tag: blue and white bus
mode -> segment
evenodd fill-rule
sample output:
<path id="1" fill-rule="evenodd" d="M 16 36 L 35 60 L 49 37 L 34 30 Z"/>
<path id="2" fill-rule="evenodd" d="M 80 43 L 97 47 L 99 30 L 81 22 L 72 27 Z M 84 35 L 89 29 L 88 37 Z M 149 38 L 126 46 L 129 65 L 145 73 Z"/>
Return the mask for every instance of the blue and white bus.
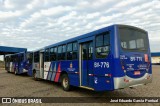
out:
<path id="1" fill-rule="evenodd" d="M 18 74 L 27 73 L 29 68 L 33 65 L 31 64 L 30 63 L 30 62 L 28 58 L 28 54 L 31 52 L 20 52 L 22 53 L 10 54 L 5 56 L 5 65 L 7 72 L 13 72 L 16 76 Z"/>
<path id="2" fill-rule="evenodd" d="M 98 91 L 102 91 L 119 89 L 128 87 L 132 87 L 140 85 L 144 85 L 150 83 L 152 80 L 152 72 L 150 50 L 149 44 L 148 33 L 144 30 L 136 27 L 125 25 L 111 25 L 113 26 L 106 27 L 83 35 L 48 46 L 34 52 L 33 56 L 34 60 L 32 69 L 33 75 L 35 79 L 43 79 L 52 81 L 57 82 L 61 82 L 62 87 L 66 91 L 70 90 L 70 86 L 75 86 L 93 90 Z"/>

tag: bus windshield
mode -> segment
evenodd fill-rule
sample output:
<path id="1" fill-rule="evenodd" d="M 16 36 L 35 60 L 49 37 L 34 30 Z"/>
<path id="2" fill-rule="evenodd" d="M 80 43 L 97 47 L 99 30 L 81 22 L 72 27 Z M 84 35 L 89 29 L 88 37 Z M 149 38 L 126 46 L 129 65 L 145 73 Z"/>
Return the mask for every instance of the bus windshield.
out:
<path id="1" fill-rule="evenodd" d="M 121 46 L 124 51 L 131 51 L 136 52 L 145 51 L 145 53 L 148 49 L 148 37 L 146 32 L 136 29 L 132 28 L 126 28 L 122 27 L 122 29 L 120 26 L 119 30 L 120 38 Z"/>

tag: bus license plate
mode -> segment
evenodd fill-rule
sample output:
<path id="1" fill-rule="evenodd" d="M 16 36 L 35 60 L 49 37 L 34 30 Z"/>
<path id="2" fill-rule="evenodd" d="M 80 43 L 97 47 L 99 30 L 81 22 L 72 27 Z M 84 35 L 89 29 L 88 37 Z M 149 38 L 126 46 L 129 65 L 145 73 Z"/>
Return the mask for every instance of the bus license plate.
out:
<path id="1" fill-rule="evenodd" d="M 140 75 L 140 71 L 136 71 L 135 70 L 134 75 Z"/>

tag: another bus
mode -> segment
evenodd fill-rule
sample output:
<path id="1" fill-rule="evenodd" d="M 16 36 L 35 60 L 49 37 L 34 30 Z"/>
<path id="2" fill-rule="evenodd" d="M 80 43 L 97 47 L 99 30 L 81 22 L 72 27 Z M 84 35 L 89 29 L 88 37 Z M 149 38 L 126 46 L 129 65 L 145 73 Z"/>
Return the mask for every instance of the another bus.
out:
<path id="1" fill-rule="evenodd" d="M 145 30 L 133 26 L 123 25 L 112 25 L 80 36 L 67 40 L 48 46 L 34 52 L 33 57 L 34 59 L 32 72 L 35 79 L 43 79 L 52 81 L 57 82 L 61 82 L 62 87 L 66 91 L 70 90 L 70 86 L 75 86 L 97 91 L 101 91 L 112 90 L 135 86 L 149 84 L 152 80 L 152 74 L 151 59 L 149 43 L 148 34 Z"/>
<path id="2" fill-rule="evenodd" d="M 29 76 L 33 76 L 33 72 L 32 74 L 33 70 L 32 72 L 33 66 L 33 52 L 27 52 L 27 56 L 26 54 L 27 60 L 27 73 Z"/>
<path id="3" fill-rule="evenodd" d="M 8 55 L 6 55 L 5 58 L 5 70 L 8 72 L 14 72 L 16 70 L 17 60 L 15 59 L 17 59 L 16 55 L 12 54 Z"/>
<path id="4" fill-rule="evenodd" d="M 32 65 L 32 63 L 31 65 L 27 55 L 31 52 L 22 52 L 20 53 L 13 54 L 7 55 L 5 57 L 5 65 L 7 72 L 11 72 L 15 74 L 15 75 L 25 73 L 27 73 L 30 67 L 31 69 Z"/>

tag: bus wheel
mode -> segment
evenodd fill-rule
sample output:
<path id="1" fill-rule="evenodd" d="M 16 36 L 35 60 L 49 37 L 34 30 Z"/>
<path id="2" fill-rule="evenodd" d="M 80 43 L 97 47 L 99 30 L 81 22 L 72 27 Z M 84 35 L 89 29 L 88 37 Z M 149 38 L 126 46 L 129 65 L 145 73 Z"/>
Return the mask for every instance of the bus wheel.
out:
<path id="1" fill-rule="evenodd" d="M 69 91 L 70 90 L 70 86 L 69 79 L 67 74 L 63 74 L 61 80 L 61 86 L 62 86 L 64 91 Z"/>
<path id="2" fill-rule="evenodd" d="M 15 69 L 14 74 L 17 75 L 17 70 L 16 71 Z"/>
<path id="3" fill-rule="evenodd" d="M 36 71 L 34 71 L 33 74 L 34 80 L 37 81 L 38 80 L 36 76 Z"/>

